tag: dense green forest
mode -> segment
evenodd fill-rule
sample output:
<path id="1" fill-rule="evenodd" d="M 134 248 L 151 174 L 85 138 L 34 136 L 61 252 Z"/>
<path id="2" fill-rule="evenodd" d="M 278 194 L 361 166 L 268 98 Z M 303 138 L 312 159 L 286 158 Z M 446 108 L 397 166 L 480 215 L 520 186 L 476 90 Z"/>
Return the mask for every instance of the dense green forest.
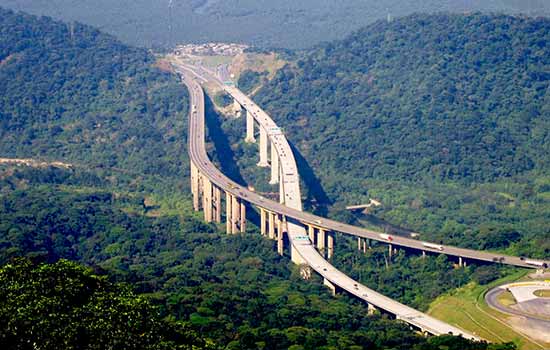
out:
<path id="1" fill-rule="evenodd" d="M 126 286 L 112 284 L 103 276 L 96 275 L 89 269 L 70 261 L 62 260 L 50 265 L 33 263 L 29 260 L 18 258 L 0 268 L 0 343 L 4 349 L 32 349 L 38 348 L 51 350 L 58 349 L 105 349 L 109 348 L 126 349 L 180 349 L 184 350 L 215 349 L 211 341 L 202 339 L 184 323 L 162 319 L 157 309 L 145 297 L 137 295 Z"/>
<path id="2" fill-rule="evenodd" d="M 545 0 L 470 0 L 452 1 L 430 0 L 348 0 L 344 1 L 328 0 L 274 0 L 268 1 L 246 0 L 167 0 L 161 1 L 139 0 L 92 0 L 82 1 L 76 7 L 74 0 L 54 0 L 48 1 L 26 0 L 0 0 L 0 6 L 69 21 L 78 21 L 96 26 L 134 45 L 153 47 L 165 47 L 176 43 L 220 41 L 243 42 L 263 47 L 298 48 L 310 47 L 318 43 L 342 38 L 351 32 L 377 20 L 403 16 L 418 12 L 431 13 L 446 11 L 457 13 L 477 11 L 550 16 L 550 3 Z"/>
<path id="3" fill-rule="evenodd" d="M 203 348 L 205 343 L 227 349 L 442 349 L 499 349 L 497 345 L 475 344 L 453 337 L 424 338 L 410 331 L 406 325 L 382 315 L 367 316 L 366 306 L 344 295 L 332 298 L 318 278 L 305 283 L 289 260 L 274 253 L 273 243 L 261 238 L 252 224 L 246 235 L 226 236 L 214 225 L 206 225 L 198 214 L 192 212 L 187 193 L 186 126 L 186 91 L 149 52 L 128 47 L 94 29 L 79 24 L 69 25 L 0 9 L 0 76 L 2 80 L 0 106 L 0 156 L 67 162 L 71 167 L 0 165 L 0 310 L 1 316 L 0 344 L 3 349 L 28 349 L 37 341 L 47 348 L 100 348 L 127 339 L 127 348 Z M 414 286 L 418 300 L 402 299 L 422 307 L 430 299 Z M 425 279 L 439 273 L 429 266 Z M 92 268 L 85 268 L 59 259 L 67 259 Z"/>
<path id="4" fill-rule="evenodd" d="M 344 40 L 325 44 L 306 52 L 295 62 L 286 66 L 256 94 L 255 98 L 285 130 L 296 149 L 305 183 L 321 183 L 316 187 L 310 187 L 308 195 L 320 213 L 326 205 L 334 217 L 358 223 L 368 223 L 372 217 L 343 212 L 344 205 L 368 203 L 369 198 L 378 198 L 384 204 L 370 213 L 389 223 L 423 233 L 422 238 L 482 249 L 507 249 L 510 253 L 550 257 L 549 203 L 550 104 L 550 20 L 474 14 L 470 15 L 415 15 L 390 22 L 380 21 L 353 34 Z M 238 128 L 230 125 L 227 130 Z"/>
<path id="5" fill-rule="evenodd" d="M 33 158 L 62 161 L 101 170 L 114 172 L 112 181 L 126 181 L 138 189 L 148 182 L 153 185 L 159 184 L 157 178 L 164 178 L 163 185 L 183 186 L 189 165 L 181 155 L 186 153 L 186 130 L 187 92 L 175 77 L 156 67 L 156 58 L 146 51 L 125 46 L 112 37 L 87 26 L 77 24 L 70 26 L 44 17 L 39 18 L 0 9 L 0 92 L 0 151 L 2 157 Z"/>
<path id="6" fill-rule="evenodd" d="M 254 227 L 245 235 L 227 236 L 215 226 L 204 224 L 200 216 L 193 213 L 188 200 L 179 198 L 155 202 L 135 193 L 109 192 L 97 181 L 77 170 L 43 169 L 4 167 L 1 178 L 0 215 L 0 263 L 4 264 L 4 270 L 19 275 L 26 283 L 21 283 L 0 273 L 0 280 L 8 279 L 11 284 L 1 283 L 0 304 L 11 333 L 27 340 L 26 329 L 14 329 L 18 324 L 38 321 L 47 326 L 37 337 L 46 338 L 48 330 L 61 326 L 44 311 L 61 305 L 60 296 L 67 292 L 66 327 L 59 330 L 59 339 L 70 339 L 81 315 L 98 302 L 97 307 L 104 308 L 102 294 L 118 295 L 110 309 L 113 321 L 124 317 L 123 310 L 150 314 L 156 312 L 162 317 L 142 326 L 148 329 L 123 329 L 131 335 L 143 331 L 149 332 L 168 322 L 181 331 L 187 340 L 203 341 L 192 336 L 197 333 L 226 349 L 411 349 L 434 350 L 446 345 L 450 349 L 501 349 L 496 345 L 474 344 L 451 337 L 435 337 L 427 339 L 411 332 L 406 325 L 389 319 L 382 315 L 367 316 L 366 306 L 344 295 L 332 298 L 318 277 L 304 283 L 297 267 L 275 253 L 273 242 L 263 239 Z M 24 256 L 36 262 L 53 263 L 59 259 L 69 259 L 94 267 L 95 274 L 106 275 L 111 282 L 130 282 L 139 297 L 135 299 L 129 289 L 111 288 L 105 277 L 93 276 L 72 264 L 64 262 L 34 267 L 27 263 L 13 265 L 13 257 Z M 40 301 L 39 307 L 27 309 L 16 317 L 9 312 L 23 303 L 31 304 L 47 286 L 56 290 Z M 79 294 L 89 284 L 93 285 L 89 300 L 83 297 L 71 304 L 70 292 Z M 34 288 L 25 289 L 24 300 L 8 298 L 20 288 L 25 288 L 27 282 Z M 154 346 L 159 341 L 178 341 L 171 337 L 165 338 L 147 338 Z M 51 285 L 68 275 L 72 277 L 58 289 Z M 81 320 L 92 320 L 91 327 L 102 320 L 95 314 Z M 56 276 L 46 287 L 39 281 Z M 90 341 L 97 335 L 93 328 L 82 332 L 91 332 Z"/>

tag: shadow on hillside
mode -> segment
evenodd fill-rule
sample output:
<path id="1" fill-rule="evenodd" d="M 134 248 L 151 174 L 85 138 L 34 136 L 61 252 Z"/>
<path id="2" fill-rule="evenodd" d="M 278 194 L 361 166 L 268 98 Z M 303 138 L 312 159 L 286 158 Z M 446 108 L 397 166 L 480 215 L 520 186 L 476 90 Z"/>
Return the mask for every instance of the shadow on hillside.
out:
<path id="1" fill-rule="evenodd" d="M 213 103 L 209 96 L 205 94 L 205 121 L 207 129 L 208 140 L 214 144 L 215 151 L 210 156 L 219 162 L 220 170 L 228 177 L 240 185 L 245 187 L 248 185 L 244 179 L 237 165 L 237 161 L 234 153 L 231 148 L 229 139 L 221 127 L 221 116 L 215 111 Z M 251 210 L 251 206 L 247 204 L 247 216 L 248 220 L 258 226 L 260 222 L 260 218 L 258 214 L 255 210 Z"/>
<path id="2" fill-rule="evenodd" d="M 207 129 L 208 140 L 214 143 L 215 152 L 212 155 L 219 163 L 222 172 L 234 181 L 243 186 L 247 186 L 247 185 L 239 170 L 235 156 L 231 148 L 229 139 L 221 127 L 221 118 L 215 110 L 212 101 L 208 95 L 205 95 L 205 121 Z"/>
<path id="3" fill-rule="evenodd" d="M 296 160 L 299 173 L 306 186 L 308 189 L 309 197 L 312 197 L 315 207 L 315 213 L 322 216 L 326 216 L 328 213 L 328 205 L 333 204 L 323 188 L 320 181 L 316 176 L 313 170 L 307 161 L 302 155 L 295 145 L 289 141 L 290 146 Z"/>

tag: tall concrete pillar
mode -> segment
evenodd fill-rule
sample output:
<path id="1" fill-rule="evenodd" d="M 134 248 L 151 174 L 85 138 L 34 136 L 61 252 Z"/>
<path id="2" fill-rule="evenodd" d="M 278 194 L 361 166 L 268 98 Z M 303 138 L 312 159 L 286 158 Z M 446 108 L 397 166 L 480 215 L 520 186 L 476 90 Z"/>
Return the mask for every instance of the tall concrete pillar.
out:
<path id="1" fill-rule="evenodd" d="M 389 249 L 388 251 L 389 257 L 391 260 L 393 253 L 393 249 L 392 244 L 389 244 Z"/>
<path id="2" fill-rule="evenodd" d="M 205 176 L 203 179 L 203 205 L 204 219 L 207 223 L 212 221 L 212 185 L 211 181 L 207 178 Z"/>
<path id="3" fill-rule="evenodd" d="M 323 284 L 329 288 L 333 296 L 337 295 L 336 294 L 336 286 L 331 282 L 325 278 L 323 280 Z"/>
<path id="4" fill-rule="evenodd" d="M 327 237 L 327 258 L 330 259 L 333 257 L 334 253 L 334 237 L 333 233 L 329 233 Z"/>
<path id="5" fill-rule="evenodd" d="M 254 119 L 252 114 L 250 111 L 246 110 L 246 135 L 245 142 L 250 143 L 254 143 L 256 140 L 254 134 Z"/>
<path id="6" fill-rule="evenodd" d="M 270 212 L 268 212 L 269 219 L 268 236 L 271 239 L 275 239 L 275 215 L 277 214 Z"/>
<path id="7" fill-rule="evenodd" d="M 245 203 L 243 200 L 239 200 L 240 204 L 240 232 L 243 233 L 246 231 L 246 208 Z"/>
<path id="8" fill-rule="evenodd" d="M 242 108 L 238 101 L 234 99 L 233 106 L 234 112 L 236 117 L 239 117 L 241 113 L 242 109 Z"/>
<path id="9" fill-rule="evenodd" d="M 279 183 L 279 160 L 275 145 L 271 143 L 271 178 L 269 183 L 273 185 Z"/>
<path id="10" fill-rule="evenodd" d="M 282 204 L 286 203 L 285 202 L 285 196 L 284 183 L 282 173 L 279 169 L 279 202 Z"/>
<path id="11" fill-rule="evenodd" d="M 261 221 L 260 223 L 261 235 L 265 236 L 266 234 L 266 223 L 267 225 L 266 218 L 266 211 L 262 208 L 260 208 L 260 215 Z"/>
<path id="12" fill-rule="evenodd" d="M 193 198 L 193 207 L 196 212 L 200 209 L 199 200 L 200 200 L 199 195 L 199 175 L 198 170 L 194 163 L 192 162 L 190 163 L 191 169 L 191 186 Z"/>
<path id="13" fill-rule="evenodd" d="M 283 229 L 283 220 L 279 219 L 277 223 L 277 248 L 278 254 L 282 256 L 284 253 L 284 243 L 283 238 L 284 234 Z"/>
<path id="14" fill-rule="evenodd" d="M 265 167 L 269 166 L 268 159 L 268 138 L 267 131 L 260 125 L 259 130 L 260 128 L 260 136 L 259 147 L 260 159 L 258 164 L 257 165 L 261 167 Z"/>
<path id="15" fill-rule="evenodd" d="M 240 205 L 239 200 L 236 196 L 232 196 L 232 218 L 231 233 L 233 234 L 237 234 L 238 232 L 238 226 L 240 219 Z"/>
<path id="16" fill-rule="evenodd" d="M 362 240 L 359 236 L 357 239 L 358 251 L 361 251 L 362 249 Z"/>
<path id="17" fill-rule="evenodd" d="M 313 226 L 309 225 L 308 226 L 308 234 L 310 239 L 313 245 L 314 243 L 315 245 L 315 228 Z"/>
<path id="18" fill-rule="evenodd" d="M 215 217 L 214 219 L 217 223 L 221 223 L 222 209 L 221 193 L 221 189 L 217 187 L 214 187 L 214 200 L 216 209 L 215 213 Z"/>
<path id="19" fill-rule="evenodd" d="M 425 258 L 426 256 L 426 251 L 423 250 L 422 253 L 422 258 Z"/>
<path id="20" fill-rule="evenodd" d="M 324 254 L 326 245 L 326 231 L 322 229 L 318 229 L 317 238 L 317 248 L 322 252 L 320 253 Z"/>
<path id="21" fill-rule="evenodd" d="M 232 195 L 228 192 L 226 192 L 226 233 L 228 234 L 232 233 L 232 224 L 233 220 L 232 215 Z"/>
<path id="22" fill-rule="evenodd" d="M 363 239 L 363 252 L 365 253 L 367 252 L 367 248 L 371 245 L 370 244 L 368 239 Z"/>

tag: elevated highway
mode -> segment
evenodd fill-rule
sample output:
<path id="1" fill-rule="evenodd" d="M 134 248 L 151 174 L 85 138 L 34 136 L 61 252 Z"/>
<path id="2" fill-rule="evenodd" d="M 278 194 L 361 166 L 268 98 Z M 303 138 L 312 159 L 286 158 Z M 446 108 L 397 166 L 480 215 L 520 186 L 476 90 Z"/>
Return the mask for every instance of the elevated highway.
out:
<path id="1" fill-rule="evenodd" d="M 264 212 L 268 215 L 270 238 L 277 239 L 279 252 L 282 253 L 282 237 L 285 232 L 290 242 L 291 259 L 296 263 L 307 266 L 323 276 L 326 285 L 336 292 L 337 289 L 344 290 L 367 303 L 369 308 L 379 308 L 423 332 L 436 335 L 447 334 L 461 335 L 471 339 L 480 339 L 475 336 L 389 298 L 359 283 L 341 272 L 324 259 L 312 242 L 311 227 L 318 230 L 317 243 L 320 237 L 324 241 L 325 237 L 322 233 L 324 229 L 332 229 L 336 231 L 349 230 L 357 234 L 355 227 L 318 217 L 301 211 L 301 201 L 297 169 L 292 153 L 284 135 L 275 129 L 271 118 L 238 90 L 226 87 L 226 91 L 233 94 L 239 103 L 249 109 L 261 128 L 274 131 L 266 135 L 271 137 L 272 147 L 281 159 L 278 165 L 280 167 L 279 180 L 282 189 L 280 202 L 269 200 L 246 188 L 237 184 L 218 170 L 208 158 L 205 148 L 204 103 L 204 93 L 198 81 L 207 81 L 211 79 L 197 72 L 192 67 L 180 66 L 176 68 L 189 90 L 191 102 L 189 126 L 189 151 L 192 167 L 191 185 L 196 209 L 200 204 L 199 195 L 203 198 L 202 203 L 206 221 L 221 221 L 221 195 L 215 193 L 222 189 L 226 195 L 226 217 L 228 233 L 244 231 L 243 217 L 246 211 L 245 202 L 257 206 L 262 214 L 262 235 L 265 231 Z M 358 233 L 370 237 L 371 231 Z M 304 229 L 303 222 L 308 226 L 308 232 Z"/>
<path id="2" fill-rule="evenodd" d="M 293 155 L 286 139 L 274 122 L 261 108 L 239 90 L 231 86 L 224 86 L 222 82 L 218 81 L 212 73 L 201 67 L 190 66 L 182 64 L 178 66 L 181 74 L 183 68 L 187 74 L 203 82 L 208 82 L 216 84 L 221 87 L 252 115 L 260 125 L 264 125 L 263 129 L 278 131 L 272 133 L 268 132 L 268 137 L 272 137 L 280 158 L 283 169 L 283 188 L 285 199 L 282 205 L 270 206 L 270 210 L 320 230 L 344 233 L 363 239 L 379 241 L 389 244 L 390 248 L 395 247 L 401 247 L 438 254 L 444 254 L 456 257 L 460 263 L 464 263 L 466 259 L 478 261 L 510 265 L 527 268 L 541 268 L 550 266 L 550 260 L 532 259 L 507 255 L 494 252 L 468 249 L 447 245 L 430 243 L 406 237 L 394 235 L 389 236 L 380 232 L 339 222 L 302 211 L 299 184 L 298 174 Z M 263 204 L 254 202 L 257 198 L 246 198 L 250 202 L 257 205 Z M 262 158 L 262 146 L 260 141 L 260 158 Z M 259 134 L 262 139 L 262 127 Z M 288 169 L 288 175 L 285 175 L 286 169 Z M 265 162 L 259 165 L 266 166 Z"/>

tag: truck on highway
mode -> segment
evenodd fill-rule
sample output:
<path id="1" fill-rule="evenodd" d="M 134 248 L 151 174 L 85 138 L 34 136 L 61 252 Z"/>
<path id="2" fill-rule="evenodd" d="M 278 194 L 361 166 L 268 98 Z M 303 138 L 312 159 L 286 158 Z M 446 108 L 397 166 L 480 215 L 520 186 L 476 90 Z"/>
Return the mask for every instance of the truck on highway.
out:
<path id="1" fill-rule="evenodd" d="M 439 245 L 431 243 L 426 242 L 422 242 L 422 245 L 428 248 L 435 249 L 436 249 L 440 251 L 444 251 L 442 250 L 444 249 L 442 245 Z"/>
<path id="2" fill-rule="evenodd" d="M 194 103 L 192 106 L 192 111 L 194 114 L 197 110 L 196 106 Z"/>
<path id="3" fill-rule="evenodd" d="M 542 268 L 546 268 L 548 267 L 547 263 L 542 262 L 538 261 L 530 260 L 525 260 L 525 263 L 529 265 L 537 266 Z"/>
<path id="4" fill-rule="evenodd" d="M 391 242 L 392 240 L 393 242 L 393 237 L 390 235 L 381 233 L 380 235 L 379 233 L 379 237 L 383 239 Z"/>
<path id="5" fill-rule="evenodd" d="M 293 243 L 293 244 L 300 245 L 311 245 L 311 242 L 308 236 L 306 235 L 298 235 L 300 236 L 296 236 L 292 239 Z"/>

